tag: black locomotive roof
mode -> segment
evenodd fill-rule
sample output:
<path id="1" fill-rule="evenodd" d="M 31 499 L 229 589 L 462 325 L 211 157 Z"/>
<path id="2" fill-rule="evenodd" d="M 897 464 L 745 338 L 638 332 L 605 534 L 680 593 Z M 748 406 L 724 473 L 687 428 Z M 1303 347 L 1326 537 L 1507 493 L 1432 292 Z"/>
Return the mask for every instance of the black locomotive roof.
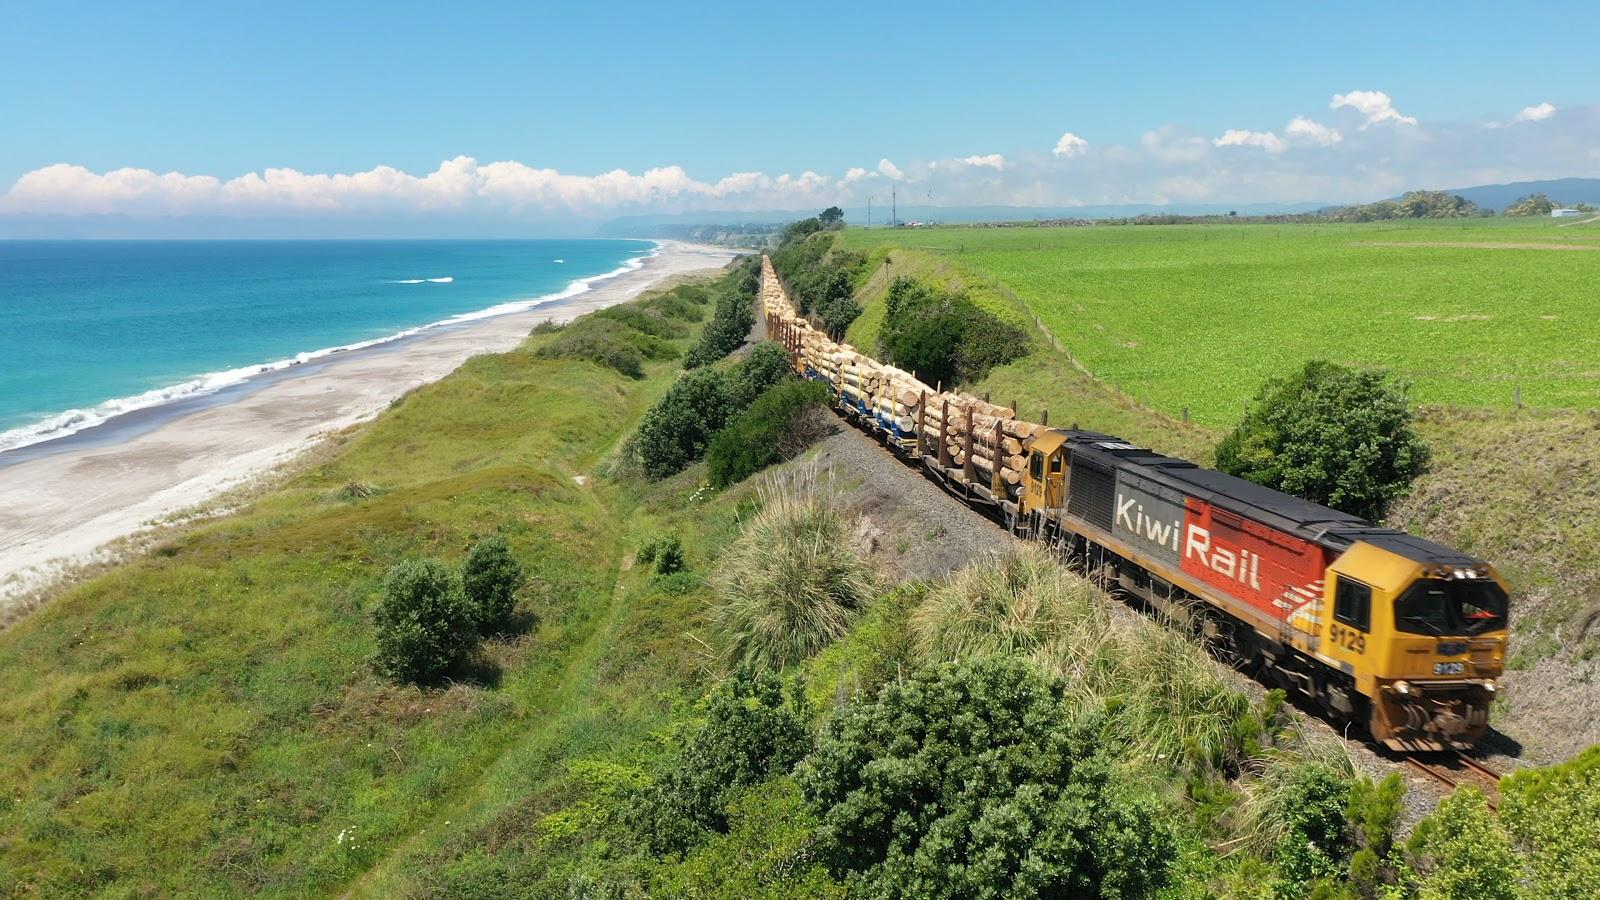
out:
<path id="1" fill-rule="evenodd" d="M 1138 447 L 1113 436 L 1080 430 L 1065 431 L 1074 459 L 1085 457 L 1108 468 L 1126 471 L 1286 533 L 1340 552 L 1362 540 L 1419 563 L 1455 566 L 1481 565 L 1478 559 L 1402 531 L 1376 526 L 1364 519 L 1227 474 Z"/>

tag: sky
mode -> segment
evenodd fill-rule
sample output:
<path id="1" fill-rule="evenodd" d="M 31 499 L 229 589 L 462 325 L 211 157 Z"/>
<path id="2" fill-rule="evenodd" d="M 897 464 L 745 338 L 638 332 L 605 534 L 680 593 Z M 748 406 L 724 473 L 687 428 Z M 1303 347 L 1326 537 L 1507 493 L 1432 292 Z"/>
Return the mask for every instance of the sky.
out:
<path id="1" fill-rule="evenodd" d="M 901 196 L 936 205 L 1025 205 L 1355 202 L 1415 189 L 1600 174 L 1600 3 L 1323 4 L 621 3 L 45 3 L 0 1 L 0 219 L 25 222 L 112 218 L 120 222 L 311 222 L 354 233 L 385 217 L 432 223 L 440 231 L 548 229 L 641 213 L 785 210 L 886 198 L 892 183 Z"/>

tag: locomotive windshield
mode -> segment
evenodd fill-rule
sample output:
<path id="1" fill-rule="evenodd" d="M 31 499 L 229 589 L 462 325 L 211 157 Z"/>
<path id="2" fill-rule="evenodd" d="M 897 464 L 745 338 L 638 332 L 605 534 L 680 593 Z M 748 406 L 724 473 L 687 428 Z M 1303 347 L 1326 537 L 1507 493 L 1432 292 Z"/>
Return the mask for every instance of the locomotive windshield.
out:
<path id="1" fill-rule="evenodd" d="M 1508 603 L 1507 596 L 1499 584 L 1491 580 L 1458 580 L 1422 579 L 1414 583 L 1395 603 L 1396 628 L 1404 632 L 1441 636 L 1475 635 L 1505 627 Z"/>

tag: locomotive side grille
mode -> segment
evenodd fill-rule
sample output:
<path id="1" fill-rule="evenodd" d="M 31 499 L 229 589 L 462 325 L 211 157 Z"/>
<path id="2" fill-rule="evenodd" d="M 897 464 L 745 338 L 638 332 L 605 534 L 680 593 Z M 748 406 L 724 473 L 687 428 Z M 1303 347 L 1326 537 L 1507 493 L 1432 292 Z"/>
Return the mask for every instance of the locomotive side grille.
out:
<path id="1" fill-rule="evenodd" d="M 1076 516 L 1108 532 L 1112 530 L 1114 498 L 1115 490 L 1113 473 L 1108 469 L 1099 467 L 1075 455 L 1071 461 L 1067 510 L 1070 515 Z"/>

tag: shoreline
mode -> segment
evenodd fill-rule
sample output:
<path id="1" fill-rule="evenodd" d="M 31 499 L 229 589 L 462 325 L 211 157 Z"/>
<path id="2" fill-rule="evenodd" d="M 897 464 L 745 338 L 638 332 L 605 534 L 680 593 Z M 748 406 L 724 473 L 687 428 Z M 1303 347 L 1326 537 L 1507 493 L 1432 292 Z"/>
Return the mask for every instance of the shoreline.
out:
<path id="1" fill-rule="evenodd" d="M 498 313 L 466 314 L 355 349 L 328 352 L 304 363 L 261 372 L 219 389 L 124 413 L 74 433 L 0 453 L 0 606 L 0 628 L 18 603 L 82 566 L 106 562 L 118 553 L 107 546 L 253 479 L 289 461 L 316 444 L 320 436 L 369 420 L 406 392 L 444 377 L 473 355 L 511 350 L 540 322 L 565 320 L 631 299 L 669 278 L 718 270 L 737 254 L 732 249 L 660 240 L 654 254 L 638 257 L 640 265 L 584 279 L 585 289 L 544 300 L 513 301 L 533 305 Z"/>
<path id="2" fill-rule="evenodd" d="M 665 244 L 661 240 L 635 239 L 653 245 L 648 251 L 631 257 L 612 270 L 571 280 L 560 290 L 529 298 L 502 301 L 486 308 L 459 313 L 439 320 L 409 327 L 384 336 L 297 352 L 292 356 L 193 375 L 175 383 L 138 394 L 114 397 L 85 409 L 71 409 L 48 416 L 36 422 L 0 431 L 0 468 L 37 455 L 25 453 L 28 449 L 63 441 L 81 433 L 139 417 L 139 414 L 181 406 L 306 365 L 318 363 L 336 355 L 378 348 L 424 334 L 485 319 L 555 305 L 593 290 L 595 284 L 640 270 L 646 261 L 660 254 Z M 413 279 L 403 282 L 450 281 L 454 279 Z"/>

